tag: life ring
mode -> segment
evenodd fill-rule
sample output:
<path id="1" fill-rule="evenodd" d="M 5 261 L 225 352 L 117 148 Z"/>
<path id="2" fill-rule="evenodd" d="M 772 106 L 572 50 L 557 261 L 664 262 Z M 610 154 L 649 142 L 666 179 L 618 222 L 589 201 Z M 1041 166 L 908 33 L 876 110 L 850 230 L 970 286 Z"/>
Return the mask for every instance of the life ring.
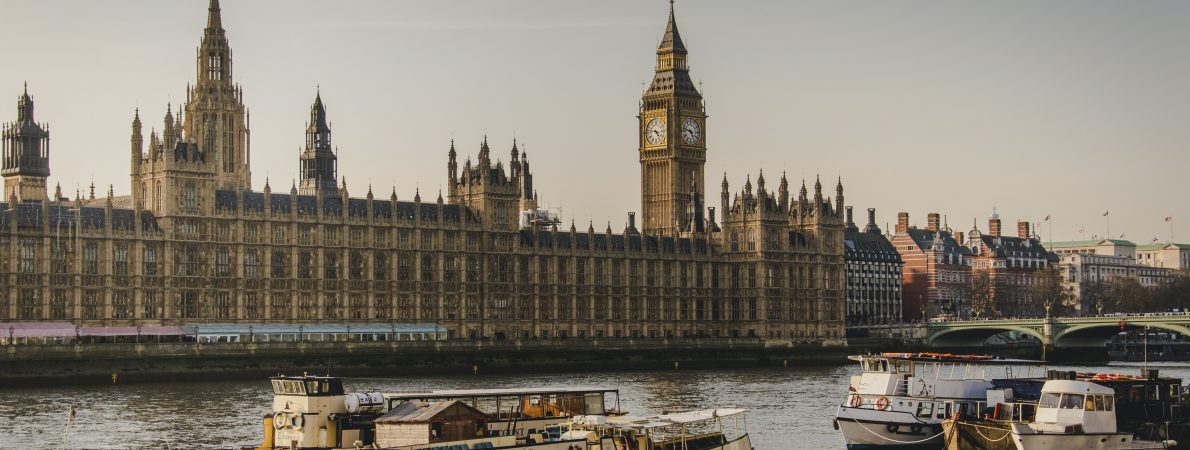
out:
<path id="1" fill-rule="evenodd" d="M 890 401 L 885 397 L 880 397 L 875 403 L 876 410 L 883 411 L 890 406 Z"/>
<path id="2" fill-rule="evenodd" d="M 304 423 L 304 418 L 302 414 L 295 412 L 290 417 L 290 422 L 294 429 L 300 431 Z"/>
<path id="3" fill-rule="evenodd" d="M 285 413 L 280 412 L 273 414 L 272 421 L 273 425 L 275 429 L 279 430 L 285 427 L 288 421 L 285 417 Z"/>
<path id="4" fill-rule="evenodd" d="M 856 395 L 852 395 L 850 402 L 851 407 L 855 408 L 859 408 L 862 404 L 863 400 L 860 396 Z"/>

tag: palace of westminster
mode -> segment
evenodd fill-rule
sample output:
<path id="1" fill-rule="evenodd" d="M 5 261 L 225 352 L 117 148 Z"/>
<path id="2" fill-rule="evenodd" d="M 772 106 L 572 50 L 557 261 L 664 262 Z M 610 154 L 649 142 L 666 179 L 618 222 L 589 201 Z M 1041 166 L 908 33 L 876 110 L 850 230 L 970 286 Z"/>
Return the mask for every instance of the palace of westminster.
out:
<path id="1" fill-rule="evenodd" d="M 64 322 L 95 327 L 209 323 L 437 323 L 453 338 L 734 337 L 753 336 L 780 341 L 829 344 L 842 342 L 844 334 L 843 192 L 840 182 L 832 199 L 824 196 L 820 181 L 792 195 L 784 175 L 775 191 L 766 186 L 763 173 L 732 193 L 725 174 L 721 186 L 721 219 L 704 202 L 706 114 L 701 96 L 688 71 L 687 55 L 672 9 L 659 47 L 653 81 L 641 98 L 639 118 L 642 211 L 639 230 L 631 212 L 626 230 L 558 229 L 559 220 L 539 209 L 528 156 L 513 142 L 507 167 L 494 160 L 485 137 L 474 164 L 468 157 L 461 166 L 452 141 L 446 158 L 447 198 L 398 200 L 397 195 L 352 197 L 339 177 L 323 100 L 315 96 L 300 161 L 300 181 L 287 190 L 251 189 L 249 128 L 241 88 L 233 82 L 231 53 L 217 0 L 211 0 L 197 56 L 197 77 L 183 106 L 167 109 L 161 131 L 144 135 L 138 110 L 131 124 L 131 195 L 76 197 L 48 196 L 49 128 L 34 121 L 34 101 L 27 91 L 18 100 L 17 120 L 3 126 L 4 197 L 0 209 L 0 322 Z"/>

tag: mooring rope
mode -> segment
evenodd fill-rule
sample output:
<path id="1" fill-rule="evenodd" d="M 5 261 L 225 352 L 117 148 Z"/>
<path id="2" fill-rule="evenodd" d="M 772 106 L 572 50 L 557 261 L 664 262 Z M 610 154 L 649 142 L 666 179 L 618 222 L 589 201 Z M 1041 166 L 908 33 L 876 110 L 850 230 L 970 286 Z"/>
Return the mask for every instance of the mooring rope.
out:
<path id="1" fill-rule="evenodd" d="M 974 424 L 975 423 L 969 423 L 965 425 L 967 425 L 976 428 L 976 432 L 984 439 L 989 442 L 998 442 L 1004 440 L 1012 434 L 1011 430 L 1005 431 L 1004 435 L 997 439 L 992 439 L 983 434 L 980 428 L 999 429 L 997 428 Z M 956 421 L 956 429 L 958 425 Z"/>
<path id="2" fill-rule="evenodd" d="M 903 444 L 914 444 L 923 443 L 938 437 L 942 435 L 943 431 L 936 434 L 920 440 L 912 441 L 905 441 L 894 439 L 889 438 L 872 431 L 861 422 L 857 420 L 854 422 L 861 427 L 861 428 L 879 438 L 892 442 Z"/>

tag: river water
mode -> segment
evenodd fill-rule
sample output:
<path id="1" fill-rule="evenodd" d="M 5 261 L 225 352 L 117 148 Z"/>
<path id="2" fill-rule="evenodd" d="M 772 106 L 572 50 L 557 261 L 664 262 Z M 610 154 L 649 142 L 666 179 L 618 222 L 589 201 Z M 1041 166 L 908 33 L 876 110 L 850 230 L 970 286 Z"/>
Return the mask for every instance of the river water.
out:
<path id="1" fill-rule="evenodd" d="M 228 448 L 259 444 L 262 431 L 261 416 L 270 408 L 271 392 L 267 380 L 251 381 L 167 382 L 128 385 L 0 389 L 0 449 L 85 448 Z M 835 407 L 845 394 L 850 376 L 858 373 L 857 366 L 849 365 L 778 368 L 581 373 L 577 374 L 497 375 L 418 377 L 348 378 L 344 387 L 350 392 L 371 389 L 388 392 L 429 390 L 561 386 L 598 386 L 620 388 L 622 407 L 633 413 L 724 407 L 748 408 L 747 426 L 756 449 L 844 449 L 843 441 L 831 425 Z M 1162 375 L 1190 379 L 1190 363 L 1162 363 Z M 1131 364 L 1097 369 L 1105 372 L 1138 373 L 1139 365 Z M 76 404 L 76 422 L 68 427 L 66 423 L 70 403 Z M 1054 367 L 1075 370 L 1095 369 Z"/>

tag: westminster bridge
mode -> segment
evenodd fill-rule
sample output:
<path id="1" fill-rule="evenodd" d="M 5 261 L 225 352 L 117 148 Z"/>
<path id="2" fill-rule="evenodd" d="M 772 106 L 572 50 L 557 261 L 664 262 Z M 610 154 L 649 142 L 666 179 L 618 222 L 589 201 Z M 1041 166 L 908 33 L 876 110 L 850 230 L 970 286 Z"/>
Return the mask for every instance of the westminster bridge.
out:
<path id="1" fill-rule="evenodd" d="M 965 320 L 932 322 L 925 324 L 926 343 L 931 347 L 956 348 L 981 347 L 991 336 L 1006 332 L 1015 332 L 1034 337 L 1047 348 L 1103 348 L 1106 342 L 1119 332 L 1138 329 L 1165 330 L 1190 336 L 1190 313 L 1151 313 L 1150 314 L 1091 317 L 1058 317 L 1027 319 Z"/>

